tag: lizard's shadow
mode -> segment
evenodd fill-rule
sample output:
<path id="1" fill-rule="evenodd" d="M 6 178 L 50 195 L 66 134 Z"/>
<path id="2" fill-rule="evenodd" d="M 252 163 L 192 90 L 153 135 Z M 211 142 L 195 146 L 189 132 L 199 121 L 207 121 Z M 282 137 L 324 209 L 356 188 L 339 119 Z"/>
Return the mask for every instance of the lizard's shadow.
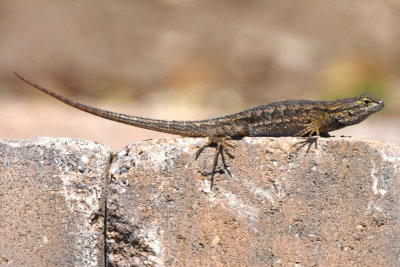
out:
<path id="1" fill-rule="evenodd" d="M 320 136 L 316 135 L 310 136 L 305 136 L 306 139 L 297 143 L 295 143 L 292 147 L 296 148 L 296 150 L 298 150 L 308 145 L 306 153 L 308 153 L 313 145 L 314 145 L 316 150 L 318 147 L 318 139 L 321 138 L 327 138 L 334 137 L 328 134 L 330 133 L 321 133 L 321 135 Z"/>
<path id="2" fill-rule="evenodd" d="M 314 145 L 316 150 L 318 147 L 318 136 L 312 136 L 310 137 L 306 137 L 306 139 L 296 143 L 291 147 L 296 148 L 294 149 L 298 150 L 306 146 L 307 146 L 307 150 L 306 153 L 308 153 L 313 145 Z"/>
<path id="3" fill-rule="evenodd" d="M 229 167 L 226 163 L 225 153 L 226 154 L 227 154 L 229 158 L 234 159 L 235 157 L 229 150 L 228 148 L 232 149 L 236 148 L 233 145 L 226 142 L 228 140 L 239 140 L 243 138 L 220 137 L 210 137 L 207 143 L 197 150 L 195 159 L 197 160 L 200 155 L 206 147 L 215 147 L 216 151 L 214 155 L 213 164 L 211 172 L 211 181 L 210 189 L 212 189 L 214 184 L 214 178 L 216 173 L 224 173 L 220 171 L 216 171 L 218 164 L 218 160 L 219 156 L 221 156 L 222 166 L 223 164 L 222 170 L 226 172 L 231 178 L 233 176 L 232 175 L 228 167 Z"/>
<path id="4" fill-rule="evenodd" d="M 228 167 L 229 167 L 226 163 L 225 157 L 224 154 L 224 150 L 223 150 L 220 152 L 222 164 L 223 165 L 223 169 L 232 179 L 232 175 Z M 214 184 L 214 177 L 216 173 L 216 169 L 218 164 L 218 162 L 215 164 L 213 164 L 213 167 L 211 177 L 211 182 L 210 189 L 212 189 Z M 232 154 L 228 153 L 226 154 L 232 159 L 234 159 L 234 157 Z M 222 172 L 220 171 L 218 172 L 222 174 Z M 218 159 L 216 160 L 218 161 Z"/>

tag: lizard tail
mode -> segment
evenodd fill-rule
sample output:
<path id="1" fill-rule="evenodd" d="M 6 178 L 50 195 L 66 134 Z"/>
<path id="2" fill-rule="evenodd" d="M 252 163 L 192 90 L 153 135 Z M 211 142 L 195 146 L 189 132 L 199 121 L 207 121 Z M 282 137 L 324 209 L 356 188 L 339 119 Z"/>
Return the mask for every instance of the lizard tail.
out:
<path id="1" fill-rule="evenodd" d="M 204 123 L 206 121 L 190 121 L 160 120 L 140 117 L 138 116 L 124 114 L 110 111 L 83 104 L 67 98 L 41 86 L 26 79 L 14 71 L 15 75 L 24 82 L 55 98 L 64 103 L 80 110 L 106 119 L 142 128 L 166 133 L 194 137 L 204 137 L 209 136 L 203 127 L 197 127 L 200 122 Z"/>

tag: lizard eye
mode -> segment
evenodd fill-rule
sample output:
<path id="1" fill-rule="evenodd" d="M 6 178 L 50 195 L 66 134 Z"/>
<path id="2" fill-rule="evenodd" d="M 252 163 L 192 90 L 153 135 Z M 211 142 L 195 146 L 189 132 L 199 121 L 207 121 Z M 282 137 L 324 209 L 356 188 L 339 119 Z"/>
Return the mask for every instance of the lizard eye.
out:
<path id="1" fill-rule="evenodd" d="M 360 100 L 362 104 L 367 106 L 371 104 L 373 101 L 371 99 L 367 98 L 364 98 L 360 99 Z"/>

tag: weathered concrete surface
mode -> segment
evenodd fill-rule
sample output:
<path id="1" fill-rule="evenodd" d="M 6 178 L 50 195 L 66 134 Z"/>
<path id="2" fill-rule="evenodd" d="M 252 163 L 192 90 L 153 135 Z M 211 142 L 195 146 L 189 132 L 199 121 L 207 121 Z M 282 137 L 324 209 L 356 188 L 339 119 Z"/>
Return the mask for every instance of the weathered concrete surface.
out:
<path id="1" fill-rule="evenodd" d="M 117 154 L 110 165 L 111 150 L 93 142 L 65 139 L 38 138 L 29 140 L 0 141 L 0 256 L 0 266 L 43 266 L 47 265 L 76 266 L 103 266 L 105 249 L 109 266 L 141 266 L 145 265 L 172 266 L 400 266 L 400 145 L 347 138 L 318 139 L 318 148 L 298 145 L 304 139 L 288 138 L 246 138 L 234 142 L 236 159 L 227 159 L 231 176 L 219 165 L 214 188 L 210 190 L 210 173 L 214 150 L 208 147 L 196 162 L 193 153 L 204 143 L 205 139 L 181 139 L 155 140 L 133 144 Z M 107 217 L 104 225 L 105 179 L 110 181 L 107 203 Z M 106 229 L 108 236 L 106 242 L 103 237 Z"/>
<path id="2" fill-rule="evenodd" d="M 302 147 L 298 145 L 303 139 L 289 138 L 245 138 L 240 141 L 234 141 L 236 159 L 226 159 L 232 177 L 222 171 L 215 176 L 215 187 L 210 191 L 210 171 L 214 150 L 208 147 L 196 162 L 193 157 L 196 150 L 206 139 L 188 139 L 156 140 L 134 144 L 119 152 L 114 158 L 110 171 L 111 181 L 107 203 L 108 264 L 115 266 L 143 266 L 147 264 L 165 266 L 400 266 L 400 145 L 346 138 L 318 139 L 318 147 Z"/>
<path id="3" fill-rule="evenodd" d="M 0 266 L 102 266 L 104 262 L 104 187 L 107 170 L 109 166 L 111 153 L 109 149 L 93 142 L 65 139 L 39 138 L 27 140 L 0 140 Z"/>

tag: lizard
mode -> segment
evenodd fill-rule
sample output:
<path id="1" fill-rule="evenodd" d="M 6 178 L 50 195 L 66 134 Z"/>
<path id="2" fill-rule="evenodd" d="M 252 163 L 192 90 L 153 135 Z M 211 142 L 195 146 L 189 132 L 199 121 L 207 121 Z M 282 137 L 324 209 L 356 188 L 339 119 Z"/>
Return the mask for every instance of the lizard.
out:
<path id="1" fill-rule="evenodd" d="M 329 132 L 359 123 L 372 114 L 380 110 L 385 106 L 383 101 L 369 94 L 364 94 L 351 98 L 345 98 L 332 101 L 304 100 L 287 100 L 258 106 L 230 115 L 210 119 L 189 121 L 167 120 L 154 119 L 124 114 L 106 110 L 80 103 L 65 97 L 28 80 L 15 72 L 13 73 L 24 82 L 68 105 L 96 116 L 141 128 L 188 137 L 207 137 L 208 141 L 196 153 L 196 160 L 206 147 L 216 145 L 216 152 L 214 156 L 211 180 L 211 188 L 219 154 L 224 162 L 224 152 L 230 157 L 234 157 L 227 148 L 233 148 L 233 146 L 225 141 L 232 139 L 239 139 L 245 137 L 282 137 L 286 136 L 301 137 L 309 137 L 313 136 L 330 137 Z"/>

